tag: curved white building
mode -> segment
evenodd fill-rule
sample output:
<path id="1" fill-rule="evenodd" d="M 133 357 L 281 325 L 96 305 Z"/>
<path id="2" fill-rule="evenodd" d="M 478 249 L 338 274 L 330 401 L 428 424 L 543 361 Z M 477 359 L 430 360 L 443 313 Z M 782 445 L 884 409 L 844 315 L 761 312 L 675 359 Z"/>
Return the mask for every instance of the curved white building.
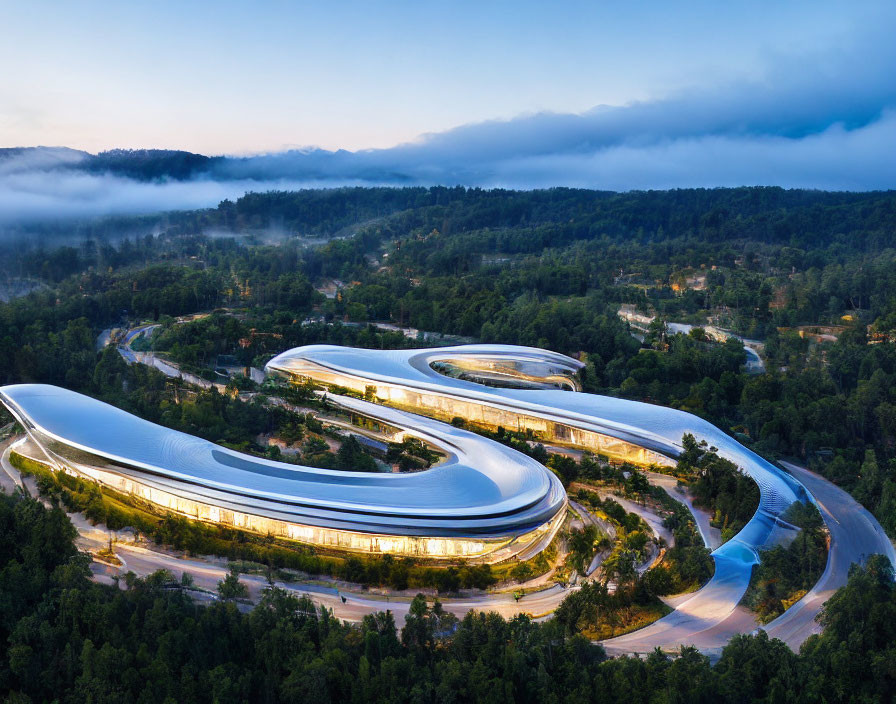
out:
<path id="1" fill-rule="evenodd" d="M 87 396 L 48 385 L 17 385 L 0 388 L 0 400 L 20 421 L 54 470 L 69 472 L 189 517 L 341 550 L 432 558 L 495 562 L 516 555 L 524 558 L 538 552 L 550 541 L 565 516 L 566 494 L 558 479 L 543 466 L 523 454 L 450 425 L 351 398 L 340 401 L 348 410 L 372 417 L 439 447 L 448 459 L 427 471 L 400 474 L 335 471 L 301 466 L 252 457 L 149 422 Z"/>
<path id="2" fill-rule="evenodd" d="M 670 628 L 684 620 L 713 622 L 733 610 L 745 592 L 760 549 L 774 544 L 782 515 L 794 501 L 813 500 L 796 479 L 754 453 L 711 424 L 691 414 L 664 407 L 605 396 L 536 387 L 498 388 L 439 373 L 447 359 L 455 367 L 480 368 L 483 360 L 499 361 L 503 374 L 556 379 L 581 368 L 583 364 L 563 355 L 534 348 L 499 345 L 471 345 L 433 349 L 386 351 L 355 349 L 326 345 L 312 345 L 283 352 L 268 363 L 266 371 L 298 381 L 309 380 L 329 386 L 335 391 L 349 390 L 397 407 L 447 420 L 458 416 L 477 425 L 531 431 L 543 441 L 572 445 L 645 466 L 650 464 L 671 465 L 682 450 L 681 441 L 687 432 L 704 441 L 756 481 L 760 489 L 760 502 L 756 513 L 740 533 L 713 552 L 716 568 L 712 581 L 651 629 Z"/>
<path id="3" fill-rule="evenodd" d="M 544 441 L 577 446 L 642 465 L 671 465 L 681 451 L 681 437 L 688 432 L 711 445 L 756 481 L 762 491 L 758 510 L 744 529 L 715 552 L 716 573 L 708 585 L 659 624 L 733 609 L 745 591 L 760 549 L 773 542 L 782 513 L 795 501 L 809 498 L 800 483 L 705 421 L 687 413 L 658 406 L 573 391 L 581 363 L 566 356 L 538 349 L 497 345 L 475 345 L 425 350 L 379 351 L 316 345 L 287 351 L 268 362 L 267 373 L 298 383 L 307 380 L 332 388 L 334 401 L 349 411 L 370 417 L 438 446 L 448 459 L 427 471 L 409 474 L 339 472 L 305 467 L 251 457 L 142 420 L 91 398 L 42 384 L 0 388 L 0 399 L 19 419 L 55 469 L 74 473 L 187 516 L 341 550 L 495 562 L 512 556 L 529 557 L 545 547 L 565 517 L 566 494 L 556 477 L 539 463 L 508 448 L 443 422 L 459 418 L 476 426 L 530 431 Z"/>

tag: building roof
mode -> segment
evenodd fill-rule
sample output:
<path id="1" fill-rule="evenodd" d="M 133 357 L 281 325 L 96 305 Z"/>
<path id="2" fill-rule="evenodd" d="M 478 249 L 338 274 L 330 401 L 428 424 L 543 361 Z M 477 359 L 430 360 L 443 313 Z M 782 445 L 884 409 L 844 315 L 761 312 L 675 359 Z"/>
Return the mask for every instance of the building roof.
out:
<path id="1" fill-rule="evenodd" d="M 140 472 L 159 486 L 187 492 L 192 499 L 204 497 L 241 506 L 243 510 L 308 524 L 405 535 L 503 535 L 527 531 L 550 520 L 565 505 L 565 492 L 556 477 L 539 463 L 512 449 L 450 425 L 354 399 L 344 399 L 356 412 L 369 414 L 442 447 L 448 459 L 431 469 L 412 473 L 382 473 L 348 472 L 306 467 L 249 456 L 184 433 L 157 425 L 95 399 L 54 386 L 29 384 L 2 387 L 0 398 L 19 418 L 56 441 Z"/>
<path id="2" fill-rule="evenodd" d="M 562 354 L 535 348 L 489 344 L 475 344 L 440 348 L 385 351 L 349 348 L 330 345 L 310 345 L 289 350 L 273 358 L 266 366 L 266 372 L 297 373 L 309 362 L 331 371 L 360 377 L 375 382 L 394 384 L 426 392 L 466 399 L 600 433 L 674 457 L 681 453 L 683 434 L 690 433 L 717 449 L 719 455 L 733 462 L 759 485 L 761 497 L 759 510 L 731 546 L 721 548 L 729 552 L 748 548 L 755 562 L 756 551 L 770 537 L 778 517 L 796 500 L 807 500 L 808 494 L 796 479 L 751 451 L 710 423 L 692 414 L 661 406 L 600 395 L 559 390 L 495 388 L 443 375 L 431 367 L 435 362 L 467 356 L 497 358 L 540 364 L 545 369 L 579 370 L 584 364 Z"/>

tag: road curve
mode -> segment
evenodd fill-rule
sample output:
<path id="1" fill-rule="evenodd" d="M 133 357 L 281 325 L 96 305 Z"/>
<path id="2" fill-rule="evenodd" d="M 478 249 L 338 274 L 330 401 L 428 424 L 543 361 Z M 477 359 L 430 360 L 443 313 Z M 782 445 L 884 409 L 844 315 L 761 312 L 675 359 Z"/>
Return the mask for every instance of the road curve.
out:
<path id="1" fill-rule="evenodd" d="M 540 419 L 550 427 L 589 433 L 645 449 L 657 457 L 676 458 L 681 451 L 681 437 L 688 432 L 705 441 L 756 481 L 760 489 L 759 509 L 741 532 L 713 552 L 715 575 L 703 588 L 679 604 L 673 613 L 641 630 L 603 643 L 610 653 L 648 652 L 657 647 L 672 649 L 681 644 L 693 644 L 708 651 L 722 646 L 732 635 L 754 629 L 753 617 L 737 606 L 746 589 L 760 550 L 773 545 L 781 530 L 781 516 L 794 501 L 816 500 L 831 530 L 832 548 L 826 572 L 818 584 L 805 598 L 765 629 L 795 648 L 816 628 L 814 616 L 833 590 L 844 583 L 850 564 L 874 552 L 883 552 L 896 564 L 893 548 L 876 521 L 844 492 L 808 472 L 794 467 L 791 475 L 777 468 L 702 419 L 676 410 L 626 400 L 547 388 L 582 367 L 576 360 L 544 350 L 498 345 L 475 345 L 427 350 L 375 351 L 316 345 L 287 351 L 271 360 L 265 370 L 272 374 L 308 378 L 399 405 L 394 399 L 437 399 L 445 415 L 455 405 L 496 412 L 509 419 Z M 488 596 L 452 602 L 456 608 L 496 608 L 500 613 L 509 609 L 508 597 Z M 549 612 L 562 598 L 563 592 L 547 590 L 531 597 L 531 604 L 525 610 L 538 616 L 540 606 Z M 460 367 L 465 378 L 444 375 L 433 367 L 441 365 Z M 419 427 L 445 425 L 411 415 L 408 422 Z M 499 388 L 489 385 L 504 374 L 517 388 Z M 338 400 L 344 405 L 372 405 L 349 399 Z M 703 530 L 707 543 L 716 537 Z M 417 408 L 423 414 L 433 409 Z"/>
<path id="2" fill-rule="evenodd" d="M 683 434 L 689 433 L 702 440 L 756 481 L 761 491 L 758 511 L 738 534 L 712 552 L 716 569 L 710 581 L 669 615 L 642 630 L 604 643 L 608 648 L 625 652 L 651 650 L 656 646 L 673 647 L 730 618 L 746 590 L 760 550 L 773 544 L 780 532 L 781 516 L 793 502 L 810 499 L 801 482 L 746 448 L 707 421 L 678 410 L 616 398 L 545 388 L 534 382 L 580 369 L 583 364 L 566 356 L 534 348 L 499 345 L 473 345 L 421 350 L 365 350 L 326 345 L 311 345 L 290 350 L 273 358 L 265 368 L 268 373 L 296 379 L 306 378 L 335 387 L 342 386 L 360 393 L 371 393 L 387 403 L 418 406 L 420 413 L 446 414 L 459 407 L 479 418 L 538 419 L 559 427 L 595 434 L 649 450 L 656 457 L 676 458 L 680 453 Z M 518 384 L 529 388 L 497 388 L 472 381 L 483 368 L 496 368 L 505 374 L 518 373 Z M 449 377 L 439 371 L 446 364 L 466 371 L 465 378 Z"/>
<path id="3" fill-rule="evenodd" d="M 872 554 L 885 554 L 896 567 L 896 553 L 891 542 L 876 519 L 847 493 L 827 480 L 804 468 L 787 462 L 781 463 L 803 484 L 813 497 L 830 532 L 830 547 L 825 571 L 814 587 L 799 601 L 779 617 L 761 628 L 771 637 L 781 639 L 794 651 L 811 635 L 822 630 L 816 619 L 824 604 L 837 589 L 846 584 L 851 566 L 856 563 L 863 563 Z M 690 629 L 686 621 L 671 624 L 672 628 L 656 629 L 652 626 L 605 643 L 610 654 L 651 651 L 653 647 L 673 648 L 680 643 L 692 645 L 711 655 L 719 655 L 732 636 L 759 628 L 754 615 L 742 607 L 737 607 L 725 618 L 709 624 L 704 629 Z"/>
<path id="4" fill-rule="evenodd" d="M 848 493 L 813 472 L 792 463 L 781 463 L 800 480 L 813 496 L 830 533 L 830 547 L 826 569 L 816 585 L 798 602 L 782 615 L 763 628 L 770 636 L 781 639 L 795 649 L 812 634 L 820 632 L 820 625 L 814 620 L 824 604 L 835 591 L 846 584 L 851 566 L 855 563 L 863 564 L 872 554 L 884 554 L 896 567 L 896 553 L 891 542 L 876 519 Z"/>

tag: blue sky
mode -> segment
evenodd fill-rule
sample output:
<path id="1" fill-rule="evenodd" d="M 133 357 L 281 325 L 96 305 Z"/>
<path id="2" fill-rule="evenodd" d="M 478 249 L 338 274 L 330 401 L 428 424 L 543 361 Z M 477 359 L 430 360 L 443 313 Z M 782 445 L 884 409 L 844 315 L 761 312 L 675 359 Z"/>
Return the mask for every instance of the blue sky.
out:
<path id="1" fill-rule="evenodd" d="M 32 152 L 0 161 L 0 223 L 202 207 L 255 190 L 351 185 L 434 184 L 519 188 L 566 186 L 614 190 L 760 185 L 841 190 L 896 189 L 896 4 L 893 0 L 693 2 L 405 2 L 250 3 L 246 2 L 0 2 L 3 40 L 0 44 L 0 146 L 58 145 L 95 152 L 115 147 L 184 149 L 211 155 L 236 155 L 188 181 L 141 182 L 72 167 L 84 157 L 68 152 Z"/>
<path id="2" fill-rule="evenodd" d="M 0 45 L 0 61 L 7 69 L 0 85 L 0 141 L 3 146 L 62 145 L 94 151 L 112 147 L 169 147 L 211 154 L 262 152 L 309 146 L 352 149 L 383 148 L 466 124 L 539 112 L 581 113 L 599 105 L 623 106 L 632 102 L 660 100 L 678 92 L 774 78 L 777 67 L 801 56 L 851 51 L 872 30 L 894 22 L 893 3 L 875 2 L 593 2 L 479 2 L 265 2 L 2 2 L 4 40 Z"/>

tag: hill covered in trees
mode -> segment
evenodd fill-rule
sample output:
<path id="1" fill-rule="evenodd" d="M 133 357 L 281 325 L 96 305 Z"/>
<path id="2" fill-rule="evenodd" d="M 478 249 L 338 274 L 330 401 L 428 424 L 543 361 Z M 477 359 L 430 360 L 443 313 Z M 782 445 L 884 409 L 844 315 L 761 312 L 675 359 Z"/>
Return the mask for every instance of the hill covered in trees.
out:
<path id="1" fill-rule="evenodd" d="M 607 661 L 601 647 L 590 643 L 559 618 L 541 625 L 522 615 L 508 622 L 494 614 L 471 613 L 459 623 L 421 596 L 414 602 L 405 623 L 397 623 L 389 611 L 367 616 L 359 626 L 342 623 L 309 602 L 272 587 L 251 613 L 243 613 L 230 601 L 199 607 L 187 595 L 182 577 L 161 572 L 142 580 L 131 580 L 127 591 L 90 582 L 86 560 L 73 545 L 75 531 L 60 508 L 48 509 L 31 499 L 3 495 L 0 499 L 0 628 L 5 654 L 0 660 L 0 690 L 10 702 L 258 702 L 644 702 L 657 703 L 890 701 L 896 693 L 896 682 L 890 664 L 896 656 L 896 591 L 891 567 L 877 558 L 851 576 L 849 584 L 832 598 L 823 613 L 824 634 L 810 637 L 798 655 L 762 634 L 736 637 L 724 650 L 716 667 L 696 651 L 685 647 L 674 659 L 658 651 L 643 659 L 623 657 Z"/>
<path id="2" fill-rule="evenodd" d="M 255 406 L 205 397 L 177 406 L 162 376 L 124 364 L 114 351 L 96 352 L 99 331 L 149 319 L 161 323 L 157 351 L 206 372 L 221 354 L 255 366 L 288 347 L 319 342 L 385 348 L 433 344 L 411 333 L 375 328 L 378 323 L 487 341 L 542 346 L 583 359 L 585 390 L 677 407 L 703 416 L 768 457 L 795 457 L 849 490 L 875 514 L 892 537 L 896 529 L 896 193 L 819 193 L 753 188 L 615 194 L 565 189 L 527 192 L 407 188 L 255 193 L 212 209 L 145 218 L 120 218 L 55 227 L 38 245 L 7 247 L 0 274 L 10 280 L 27 279 L 37 290 L 0 306 L 0 383 L 45 382 L 92 394 L 151 419 L 239 445 L 282 422 Z M 714 669 L 698 653 L 607 661 L 575 632 L 579 617 L 542 624 L 471 615 L 449 639 L 438 610 L 418 604 L 415 619 L 406 629 L 384 617 L 349 628 L 276 591 L 248 616 L 226 604 L 200 609 L 161 575 L 120 593 L 89 583 L 64 518 L 25 500 L 7 500 L 0 513 L 4 528 L 0 582 L 0 640 L 9 644 L 0 682 L 20 700 L 111 701 L 298 700 L 312 692 L 322 700 L 388 700 L 407 690 L 409 701 L 469 701 L 484 697 L 528 701 L 635 700 L 642 701 L 841 701 L 892 697 L 893 592 L 886 569 L 876 561 L 830 604 L 824 636 L 810 640 L 799 657 L 760 637 L 735 639 Z M 701 330 L 711 325 L 761 342 L 765 373 L 747 373 L 740 340 L 717 341 Z M 621 308 L 654 321 L 639 332 L 618 314 Z M 698 326 L 689 334 L 674 334 L 665 320 Z M 770 577 L 763 575 L 755 599 L 768 601 Z M 595 594 L 576 608 L 598 609 L 603 597 Z M 564 480 L 573 483 L 581 467 L 571 462 Z M 176 318 L 203 310 L 211 315 L 188 322 Z M 273 228 L 281 234 L 275 245 L 260 236 Z M 50 235 L 64 233 L 75 238 L 61 246 Z M 727 506 L 735 525 L 745 507 Z"/>
<path id="3" fill-rule="evenodd" d="M 754 188 L 615 193 L 564 189 L 524 192 L 439 187 L 346 189 L 251 194 L 209 210 L 170 214 L 164 220 L 122 219 L 84 224 L 77 244 L 9 248 L 2 264 L 6 277 L 25 277 L 45 287 L 0 307 L 0 376 L 5 383 L 32 379 L 92 391 L 96 359 L 91 337 L 125 319 L 158 319 L 220 308 L 239 309 L 239 316 L 184 328 L 158 338 L 178 342 L 175 354 L 192 364 L 212 364 L 214 355 L 230 354 L 249 364 L 290 346 L 321 341 L 376 346 L 419 344 L 398 334 L 365 333 L 367 323 L 380 322 L 485 341 L 541 346 L 585 359 L 587 390 L 673 406 L 702 415 L 768 456 L 794 456 L 859 496 L 893 536 L 896 522 L 896 193 L 833 193 Z M 674 335 L 662 325 L 664 320 L 724 328 L 762 343 L 766 374 L 746 374 L 740 342 L 715 343 L 704 334 Z M 618 313 L 623 306 L 657 323 L 638 340 Z M 256 235 L 275 226 L 287 237 L 276 244 L 260 243 Z M 107 238 L 111 230 L 131 233 L 121 241 Z M 312 247 L 301 234 L 330 240 Z M 202 233 L 224 231 L 235 237 L 211 237 Z"/>

